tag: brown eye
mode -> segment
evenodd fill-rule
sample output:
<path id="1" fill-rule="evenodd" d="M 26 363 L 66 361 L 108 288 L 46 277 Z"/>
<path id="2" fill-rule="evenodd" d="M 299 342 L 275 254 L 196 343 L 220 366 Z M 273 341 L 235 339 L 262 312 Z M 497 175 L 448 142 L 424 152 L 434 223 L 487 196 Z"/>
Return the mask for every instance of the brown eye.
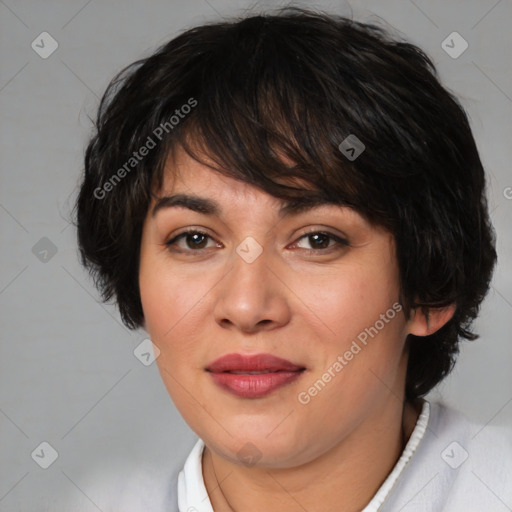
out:
<path id="1" fill-rule="evenodd" d="M 338 236 L 328 232 L 312 232 L 304 235 L 300 237 L 298 243 L 297 241 L 295 245 L 303 249 L 316 251 L 317 250 L 321 251 L 324 250 L 329 249 L 338 245 L 345 246 L 349 245 L 347 241 Z M 300 244 L 302 243 L 301 240 L 305 240 L 309 247 L 302 247 Z"/>
<path id="2" fill-rule="evenodd" d="M 195 230 L 191 230 L 182 233 L 176 236 L 164 244 L 171 250 L 177 247 L 178 250 L 197 252 L 204 249 L 208 248 L 207 244 L 209 239 L 212 239 L 209 235 L 203 232 Z M 181 244 L 177 242 L 182 242 Z"/>

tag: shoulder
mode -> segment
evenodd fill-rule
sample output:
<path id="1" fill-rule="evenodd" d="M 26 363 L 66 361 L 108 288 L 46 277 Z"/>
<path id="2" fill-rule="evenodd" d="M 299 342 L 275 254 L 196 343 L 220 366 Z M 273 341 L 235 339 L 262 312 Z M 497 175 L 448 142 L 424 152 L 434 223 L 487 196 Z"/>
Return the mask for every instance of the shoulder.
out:
<path id="1" fill-rule="evenodd" d="M 466 460 L 470 462 L 466 467 L 471 467 L 477 464 L 483 468 L 499 462 L 502 469 L 507 472 L 512 471 L 512 428 L 476 422 L 467 418 L 464 414 L 454 408 L 438 402 L 432 402 L 431 407 L 431 421 L 429 421 L 429 427 L 441 440 L 448 441 L 452 439 L 454 453 L 460 452 L 460 465 L 464 464 Z M 452 450 L 448 450 L 443 456 L 450 459 Z"/>
<path id="2" fill-rule="evenodd" d="M 425 433 L 415 452 L 392 492 L 384 510 L 401 510 L 405 512 L 457 512 L 465 510 L 484 510 L 488 512 L 507 512 L 512 506 L 512 431 L 507 428 L 481 424 L 472 421 L 456 409 L 439 402 L 431 402 L 429 418 Z"/>
<path id="3" fill-rule="evenodd" d="M 433 404 L 434 419 L 437 419 L 443 441 L 449 443 L 440 454 L 456 477 L 447 504 L 446 511 L 457 510 L 462 506 L 490 511 L 510 511 L 512 507 L 512 429 L 507 427 L 481 423 L 472 421 L 458 411 L 443 404 Z"/>

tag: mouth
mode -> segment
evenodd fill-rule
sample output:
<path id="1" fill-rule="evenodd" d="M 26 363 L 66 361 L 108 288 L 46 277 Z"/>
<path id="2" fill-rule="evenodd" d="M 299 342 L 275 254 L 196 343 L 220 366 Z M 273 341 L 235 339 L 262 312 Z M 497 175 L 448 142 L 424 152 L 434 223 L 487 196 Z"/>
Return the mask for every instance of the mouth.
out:
<path id="1" fill-rule="evenodd" d="M 271 373 L 278 373 L 284 371 L 284 370 L 272 370 L 266 369 L 268 370 L 254 371 L 225 371 L 220 373 L 228 373 L 238 375 L 257 375 Z"/>
<path id="2" fill-rule="evenodd" d="M 229 354 L 214 361 L 205 370 L 211 374 L 214 383 L 224 390 L 241 398 L 261 398 L 284 386 L 293 382 L 299 378 L 306 369 L 304 366 L 298 365 L 284 359 L 268 354 L 245 355 L 241 354 Z"/>

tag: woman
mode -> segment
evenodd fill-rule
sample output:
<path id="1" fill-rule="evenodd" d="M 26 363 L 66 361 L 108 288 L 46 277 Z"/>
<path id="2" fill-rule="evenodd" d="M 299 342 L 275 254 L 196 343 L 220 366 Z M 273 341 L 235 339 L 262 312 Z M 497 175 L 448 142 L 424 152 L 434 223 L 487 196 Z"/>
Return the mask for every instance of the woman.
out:
<path id="1" fill-rule="evenodd" d="M 486 204 L 484 172 L 464 110 L 438 80 L 432 62 L 418 47 L 393 39 L 380 28 L 337 17 L 288 8 L 278 14 L 201 26 L 184 32 L 148 58 L 133 64 L 113 79 L 100 105 L 96 131 L 86 151 L 85 174 L 77 204 L 78 235 L 83 264 L 90 270 L 104 299 L 116 298 L 124 323 L 131 328 L 144 327 L 151 337 L 164 384 L 181 415 L 200 438 L 178 476 L 163 475 L 151 492 L 138 489 L 145 510 L 213 511 L 294 510 L 321 511 L 420 511 L 499 510 L 512 505 L 511 437 L 476 427 L 455 411 L 421 398 L 452 370 L 460 339 L 476 339 L 470 327 L 489 286 L 496 255 Z"/>

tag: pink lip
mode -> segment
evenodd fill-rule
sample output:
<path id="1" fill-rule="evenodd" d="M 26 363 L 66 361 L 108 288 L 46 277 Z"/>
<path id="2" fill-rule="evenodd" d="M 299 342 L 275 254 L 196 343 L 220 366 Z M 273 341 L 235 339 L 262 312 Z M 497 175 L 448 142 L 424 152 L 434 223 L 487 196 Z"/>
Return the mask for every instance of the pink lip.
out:
<path id="1" fill-rule="evenodd" d="M 303 372 L 305 368 L 284 359 L 268 354 L 244 355 L 234 353 L 221 357 L 209 365 L 206 369 L 211 375 L 215 383 L 224 389 L 240 397 L 249 398 L 259 398 L 267 395 L 279 388 L 297 379 Z M 262 372 L 264 373 L 252 374 L 248 372 Z"/>

